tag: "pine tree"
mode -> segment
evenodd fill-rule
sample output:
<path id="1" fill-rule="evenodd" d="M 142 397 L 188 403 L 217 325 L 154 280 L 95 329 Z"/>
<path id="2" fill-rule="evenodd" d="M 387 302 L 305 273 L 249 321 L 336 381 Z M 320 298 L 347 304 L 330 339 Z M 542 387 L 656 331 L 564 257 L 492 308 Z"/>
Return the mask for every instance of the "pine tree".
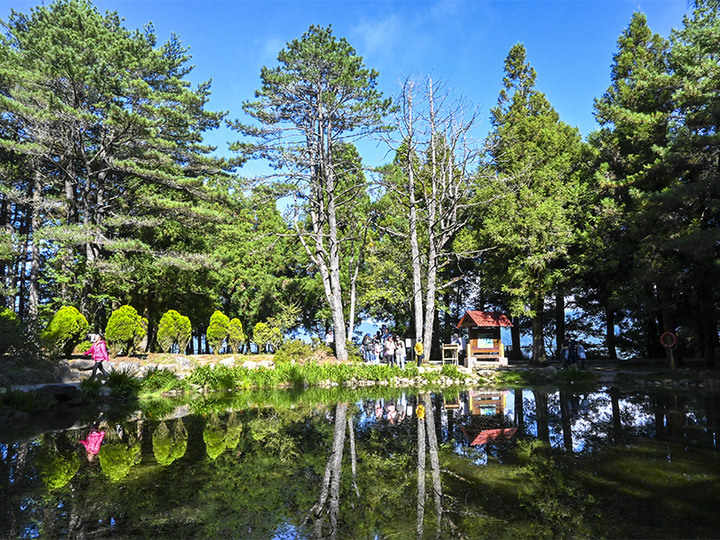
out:
<path id="1" fill-rule="evenodd" d="M 579 176 L 582 147 L 578 131 L 564 123 L 543 94 L 535 89 L 536 72 L 526 60 L 526 52 L 522 43 L 512 47 L 505 61 L 505 75 L 497 106 L 491 110 L 493 129 L 489 137 L 491 158 L 495 169 L 501 177 L 502 190 L 483 218 L 483 232 L 487 243 L 498 248 L 487 257 L 500 257 L 505 268 L 501 288 L 510 296 L 510 311 L 514 316 L 525 314 L 532 318 L 533 362 L 546 362 L 544 341 L 543 312 L 546 297 L 565 281 L 567 276 L 562 264 L 574 240 L 576 231 L 576 206 L 580 192 Z"/>
<path id="2" fill-rule="evenodd" d="M 293 208 L 295 229 L 312 263 L 320 273 L 327 302 L 332 314 L 337 358 L 347 360 L 347 335 L 341 277 L 341 244 L 338 230 L 340 217 L 353 200 L 350 196 L 355 190 L 339 181 L 343 144 L 386 130 L 381 121 L 392 106 L 377 89 L 377 72 L 364 67 L 362 59 L 345 39 L 337 39 L 330 28 L 312 26 L 301 38 L 291 41 L 278 55 L 279 66 L 272 68 L 264 67 L 261 72 L 262 86 L 256 93 L 257 100 L 243 104 L 245 111 L 262 124 L 258 127 L 234 123 L 243 134 L 256 137 L 257 143 L 234 146 L 269 159 L 272 165 L 279 169 L 291 188 L 291 193 L 297 203 Z"/>

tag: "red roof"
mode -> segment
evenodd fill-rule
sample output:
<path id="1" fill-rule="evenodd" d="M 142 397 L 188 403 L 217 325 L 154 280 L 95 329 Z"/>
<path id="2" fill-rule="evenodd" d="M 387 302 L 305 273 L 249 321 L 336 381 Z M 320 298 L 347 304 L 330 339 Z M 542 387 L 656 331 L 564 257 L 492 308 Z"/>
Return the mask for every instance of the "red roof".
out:
<path id="1" fill-rule="evenodd" d="M 467 311 L 463 316 L 457 325 L 457 328 L 480 327 L 503 327 L 512 326 L 511 321 L 502 312 L 486 311 Z"/>
<path id="2" fill-rule="evenodd" d="M 515 434 L 518 428 L 506 428 L 504 429 L 493 429 L 481 431 L 475 439 L 469 444 L 474 445 L 481 445 L 491 441 L 494 441 L 500 439 L 511 439 Z"/>

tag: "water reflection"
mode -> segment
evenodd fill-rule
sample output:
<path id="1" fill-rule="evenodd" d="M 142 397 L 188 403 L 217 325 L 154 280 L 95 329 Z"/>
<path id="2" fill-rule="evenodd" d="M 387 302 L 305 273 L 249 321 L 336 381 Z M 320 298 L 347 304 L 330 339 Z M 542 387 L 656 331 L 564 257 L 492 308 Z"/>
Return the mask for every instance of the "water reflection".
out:
<path id="1" fill-rule="evenodd" d="M 77 422 L 71 429 L 47 430 L 31 437 L 3 439 L 0 448 L 0 537 L 80 538 L 110 536 L 168 538 L 184 537 L 299 538 L 471 537 L 475 538 L 563 536 L 588 537 L 713 537 L 720 528 L 720 518 L 711 509 L 720 503 L 718 437 L 720 394 L 624 394 L 613 388 L 580 393 L 564 389 L 492 390 L 469 389 L 451 394 L 392 392 L 367 398 L 355 396 L 329 403 L 288 399 L 288 394 L 212 396 L 175 408 L 166 405 L 158 419 L 141 410 L 128 416 Z"/>

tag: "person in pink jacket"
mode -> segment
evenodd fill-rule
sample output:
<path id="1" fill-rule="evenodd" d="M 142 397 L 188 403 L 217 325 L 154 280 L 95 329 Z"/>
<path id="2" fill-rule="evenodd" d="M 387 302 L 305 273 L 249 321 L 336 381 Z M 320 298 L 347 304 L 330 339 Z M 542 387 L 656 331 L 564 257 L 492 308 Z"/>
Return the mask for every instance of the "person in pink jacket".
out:
<path id="1" fill-rule="evenodd" d="M 90 349 L 83 354 L 86 356 L 90 356 L 95 363 L 92 369 L 92 373 L 89 380 L 93 380 L 98 370 L 99 370 L 107 380 L 108 374 L 103 367 L 103 362 L 108 361 L 109 357 L 106 343 L 103 338 L 102 334 L 97 334 L 94 342 Z"/>

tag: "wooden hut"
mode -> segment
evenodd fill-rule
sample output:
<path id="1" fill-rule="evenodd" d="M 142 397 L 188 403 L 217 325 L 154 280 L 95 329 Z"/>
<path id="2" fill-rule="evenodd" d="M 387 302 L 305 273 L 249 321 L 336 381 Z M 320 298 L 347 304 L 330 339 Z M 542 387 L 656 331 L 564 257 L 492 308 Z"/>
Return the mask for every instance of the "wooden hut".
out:
<path id="1" fill-rule="evenodd" d="M 495 362 L 502 366 L 508 364 L 501 338 L 501 328 L 513 326 L 508 317 L 499 312 L 489 311 L 467 311 L 462 317 L 456 327 L 468 329 L 468 337 L 466 355 L 466 366 L 472 368 L 478 362 Z"/>

